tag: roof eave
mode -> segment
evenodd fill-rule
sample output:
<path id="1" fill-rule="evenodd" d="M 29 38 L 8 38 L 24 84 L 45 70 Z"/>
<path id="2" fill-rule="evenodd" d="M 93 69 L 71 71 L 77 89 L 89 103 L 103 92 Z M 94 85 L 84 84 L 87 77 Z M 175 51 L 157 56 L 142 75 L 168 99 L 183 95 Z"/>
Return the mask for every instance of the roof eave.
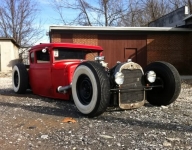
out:
<path id="1" fill-rule="evenodd" d="M 149 31 L 157 31 L 155 32 L 161 31 L 182 32 L 186 32 L 191 31 L 192 33 L 192 29 L 186 28 L 181 28 L 165 27 L 105 27 L 89 26 L 50 26 L 50 31 L 55 30 L 78 30 L 87 31 L 85 30 L 91 31 L 89 30 L 94 31 L 131 31 L 129 32 L 133 31 L 137 32 L 136 31 L 142 32 L 143 30 L 144 32 Z"/>
<path id="2" fill-rule="evenodd" d="M 189 15 L 183 19 L 184 21 L 189 19 L 192 18 L 192 14 L 190 15 Z"/>
<path id="3" fill-rule="evenodd" d="M 16 41 L 14 38 L 0 38 L 0 40 L 9 40 L 15 45 L 19 48 L 20 48 L 20 46 Z"/>

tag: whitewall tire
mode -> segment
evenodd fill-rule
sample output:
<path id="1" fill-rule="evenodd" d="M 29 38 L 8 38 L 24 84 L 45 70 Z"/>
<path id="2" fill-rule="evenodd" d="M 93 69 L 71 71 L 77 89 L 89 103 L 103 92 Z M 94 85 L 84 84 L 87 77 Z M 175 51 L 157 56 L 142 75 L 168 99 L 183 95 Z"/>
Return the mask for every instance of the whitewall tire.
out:
<path id="1" fill-rule="evenodd" d="M 74 102 L 78 110 L 83 114 L 92 117 L 99 115 L 105 111 L 109 103 L 110 91 L 109 79 L 108 78 L 106 73 L 100 64 L 99 64 L 95 62 L 87 61 L 89 62 L 84 62 L 79 65 L 76 69 L 73 77 L 72 86 L 72 94 Z"/>
<path id="2" fill-rule="evenodd" d="M 12 86 L 15 93 L 21 94 L 26 92 L 28 85 L 28 74 L 26 68 L 24 64 L 17 64 L 13 67 L 12 74 Z"/>

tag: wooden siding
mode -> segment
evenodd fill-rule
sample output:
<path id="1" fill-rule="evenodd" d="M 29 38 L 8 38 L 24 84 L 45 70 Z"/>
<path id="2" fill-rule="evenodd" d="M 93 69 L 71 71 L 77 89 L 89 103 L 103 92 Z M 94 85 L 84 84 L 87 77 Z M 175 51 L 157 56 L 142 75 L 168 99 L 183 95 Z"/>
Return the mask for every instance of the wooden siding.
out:
<path id="1" fill-rule="evenodd" d="M 132 60 L 137 62 L 138 63 L 143 67 L 145 67 L 147 63 L 147 53 L 146 40 L 146 36 L 144 35 L 100 35 L 98 36 L 99 42 L 99 46 L 102 46 L 104 49 L 103 55 L 106 57 L 105 61 L 109 63 L 109 67 L 111 67 L 115 65 L 117 61 L 125 62 L 126 60 L 131 58 Z"/>

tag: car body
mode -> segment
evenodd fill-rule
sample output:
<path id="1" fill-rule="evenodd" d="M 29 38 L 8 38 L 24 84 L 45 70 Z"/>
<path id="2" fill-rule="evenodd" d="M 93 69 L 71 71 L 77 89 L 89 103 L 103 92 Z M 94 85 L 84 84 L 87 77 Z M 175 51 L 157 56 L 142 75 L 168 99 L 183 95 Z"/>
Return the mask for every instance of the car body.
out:
<path id="1" fill-rule="evenodd" d="M 98 55 L 103 51 L 101 47 L 80 45 L 74 44 L 58 43 L 55 43 L 51 44 L 41 44 L 37 46 L 32 47 L 29 52 L 30 61 L 29 76 L 29 82 L 32 90 L 34 94 L 37 94 L 43 96 L 60 99 L 69 100 L 70 96 L 69 92 L 65 94 L 57 92 L 58 91 L 56 89 L 60 86 L 68 86 L 71 84 L 73 75 L 76 67 L 85 60 L 86 54 L 83 55 L 85 56 L 76 56 L 83 51 L 87 50 L 87 54 L 91 53 L 99 53 L 96 55 Z M 57 58 L 56 53 L 58 53 L 62 51 L 68 56 L 63 56 L 63 58 L 59 58 L 59 55 Z M 46 52 L 42 52 L 43 48 Z M 45 55 L 43 56 L 40 55 Z M 57 52 L 56 51 L 57 48 Z"/>
<path id="2" fill-rule="evenodd" d="M 103 47 L 97 46 L 85 45 L 69 43 L 44 43 L 32 47 L 29 51 L 29 60 L 30 64 L 29 66 L 22 64 L 16 64 L 13 68 L 13 88 L 16 93 L 25 93 L 26 89 L 31 89 L 33 93 L 42 96 L 58 99 L 69 100 L 73 100 L 78 109 L 81 113 L 90 117 L 98 116 L 104 112 L 108 106 L 114 106 L 119 107 L 122 109 L 129 109 L 138 108 L 144 105 L 146 98 L 152 105 L 168 105 L 176 100 L 180 92 L 181 86 L 180 76 L 174 66 L 166 62 L 156 62 L 149 64 L 144 70 L 140 65 L 129 60 L 126 62 L 118 62 L 113 68 L 108 68 L 106 62 L 104 62 L 104 56 L 102 56 Z"/>

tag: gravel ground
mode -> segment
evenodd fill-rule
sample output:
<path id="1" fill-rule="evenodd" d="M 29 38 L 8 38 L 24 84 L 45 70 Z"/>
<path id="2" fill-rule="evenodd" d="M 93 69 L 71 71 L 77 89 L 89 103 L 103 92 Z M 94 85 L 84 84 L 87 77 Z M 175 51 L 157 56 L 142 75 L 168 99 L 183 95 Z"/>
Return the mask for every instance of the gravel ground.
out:
<path id="1" fill-rule="evenodd" d="M 94 118 L 86 118 L 79 113 L 72 102 L 45 98 L 35 95 L 30 91 L 23 95 L 18 95 L 14 93 L 11 87 L 11 77 L 3 76 L 0 77 L 0 112 L 1 116 L 0 121 L 0 149 L 7 150 L 17 149 L 22 150 L 30 150 L 37 149 L 44 150 L 62 149 L 73 150 L 77 149 L 88 150 L 94 150 L 98 149 L 107 150 L 133 150 L 157 150 L 161 149 L 180 150 L 187 150 L 192 149 L 192 80 L 188 80 L 182 81 L 182 90 L 180 95 L 176 102 L 167 107 L 155 107 L 147 103 L 142 107 L 138 109 L 122 111 L 116 109 L 110 108 L 101 116 Z M 66 118 L 71 116 L 73 122 L 64 123 Z"/>

